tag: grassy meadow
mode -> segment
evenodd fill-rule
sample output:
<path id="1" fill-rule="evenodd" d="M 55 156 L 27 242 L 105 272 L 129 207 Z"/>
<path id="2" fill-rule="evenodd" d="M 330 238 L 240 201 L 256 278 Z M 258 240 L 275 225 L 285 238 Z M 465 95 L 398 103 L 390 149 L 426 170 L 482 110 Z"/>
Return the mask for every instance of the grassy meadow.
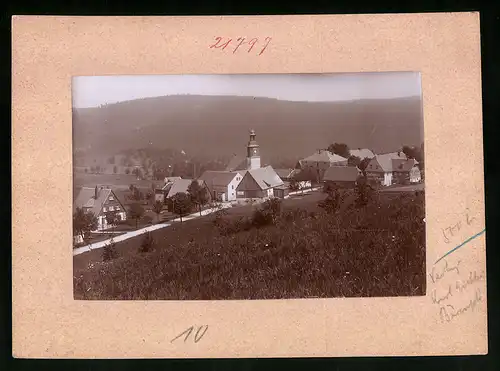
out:
<path id="1" fill-rule="evenodd" d="M 102 249 L 74 256 L 74 299 L 117 300 L 156 300 L 269 299 L 425 295 L 425 213 L 423 193 L 376 193 L 367 205 L 360 208 L 355 206 L 353 193 L 346 191 L 339 209 L 329 213 L 318 207 L 318 201 L 327 196 L 318 192 L 283 201 L 281 207 L 273 213 L 269 223 L 254 223 L 255 208 L 248 206 L 231 208 L 226 215 L 211 215 L 180 223 L 151 233 L 153 243 L 149 252 L 138 252 L 143 236 L 136 237 L 116 244 L 117 259 L 102 262 Z"/>

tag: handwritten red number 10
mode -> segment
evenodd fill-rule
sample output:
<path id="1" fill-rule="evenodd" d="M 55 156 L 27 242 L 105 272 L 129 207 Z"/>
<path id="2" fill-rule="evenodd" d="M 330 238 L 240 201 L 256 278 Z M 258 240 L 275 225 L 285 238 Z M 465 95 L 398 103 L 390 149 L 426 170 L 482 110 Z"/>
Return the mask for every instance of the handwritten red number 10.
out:
<path id="1" fill-rule="evenodd" d="M 233 50 L 233 54 L 243 45 L 247 44 L 248 48 L 247 53 L 250 53 L 254 47 L 258 42 L 258 38 L 252 38 L 247 42 L 245 37 L 240 37 L 234 40 L 236 45 Z M 233 41 L 232 37 L 228 39 L 224 42 L 222 37 L 215 37 L 216 42 L 209 47 L 211 48 L 220 49 L 225 50 Z M 272 38 L 267 36 L 264 41 L 264 46 L 260 49 L 259 56 L 265 51 L 270 42 Z"/>

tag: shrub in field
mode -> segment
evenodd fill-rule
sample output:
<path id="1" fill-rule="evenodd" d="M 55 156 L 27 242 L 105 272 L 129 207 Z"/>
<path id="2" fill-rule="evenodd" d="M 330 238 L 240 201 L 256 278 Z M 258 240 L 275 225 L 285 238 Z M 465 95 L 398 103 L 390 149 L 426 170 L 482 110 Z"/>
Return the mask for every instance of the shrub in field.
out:
<path id="1" fill-rule="evenodd" d="M 138 251 L 143 253 L 151 251 L 153 249 L 155 242 L 151 232 L 149 231 L 147 231 L 142 239 L 139 249 L 140 250 Z"/>
<path id="2" fill-rule="evenodd" d="M 113 239 L 114 238 L 111 238 L 108 244 L 107 244 L 103 247 L 102 258 L 103 261 L 109 261 L 115 259 L 118 255 L 116 251 L 116 244 Z"/>
<path id="3" fill-rule="evenodd" d="M 271 198 L 263 203 L 260 208 L 255 211 L 252 217 L 252 224 L 257 227 L 259 227 L 267 225 L 276 224 L 276 223 L 281 211 L 281 200 L 277 198 Z"/>
<path id="4" fill-rule="evenodd" d="M 355 203 L 356 207 L 360 207 L 359 208 L 367 206 L 373 199 L 373 194 L 374 190 L 370 183 L 367 181 L 366 177 L 359 177 L 355 189 L 356 198 Z"/>
<path id="5" fill-rule="evenodd" d="M 339 208 L 340 204 L 340 196 L 339 191 L 335 190 L 333 191 L 329 191 L 328 196 L 323 200 L 318 203 L 318 206 L 330 214 L 337 212 Z"/>

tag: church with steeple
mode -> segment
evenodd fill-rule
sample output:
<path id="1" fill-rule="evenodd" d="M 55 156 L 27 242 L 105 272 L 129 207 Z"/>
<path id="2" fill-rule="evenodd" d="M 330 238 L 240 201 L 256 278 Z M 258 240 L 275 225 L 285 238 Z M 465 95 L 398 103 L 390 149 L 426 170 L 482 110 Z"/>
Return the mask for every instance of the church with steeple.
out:
<path id="1" fill-rule="evenodd" d="M 255 130 L 251 129 L 250 133 L 246 151 L 246 158 L 239 156 L 235 154 L 226 167 L 226 171 L 231 171 L 252 170 L 256 169 L 261 168 L 261 164 L 260 149 L 258 144 L 256 140 L 256 135 Z"/>
<path id="2" fill-rule="evenodd" d="M 214 194 L 214 198 L 223 201 L 230 201 L 240 199 L 263 199 L 271 197 L 285 197 L 285 192 L 286 188 L 282 180 L 270 165 L 262 167 L 261 160 L 260 145 L 257 143 L 255 130 L 250 130 L 249 136 L 249 140 L 246 147 L 246 157 L 236 155 L 232 158 L 224 171 L 207 171 L 199 178 L 205 181 L 212 194 Z"/>

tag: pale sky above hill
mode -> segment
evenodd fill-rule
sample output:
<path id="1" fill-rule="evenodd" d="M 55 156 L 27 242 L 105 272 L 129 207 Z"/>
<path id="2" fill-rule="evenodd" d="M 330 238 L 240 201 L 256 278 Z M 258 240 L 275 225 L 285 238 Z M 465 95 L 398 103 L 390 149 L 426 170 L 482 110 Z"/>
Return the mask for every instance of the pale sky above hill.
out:
<path id="1" fill-rule="evenodd" d="M 416 96 L 421 96 L 421 83 L 420 72 L 378 72 L 373 73 L 305 74 L 282 74 L 210 75 L 148 75 L 126 76 L 79 76 L 73 78 L 73 106 L 77 108 L 92 107 L 100 105 L 149 97 L 186 94 L 197 95 L 229 95 L 266 97 L 292 101 L 336 101 L 366 99 L 385 99 Z"/>

